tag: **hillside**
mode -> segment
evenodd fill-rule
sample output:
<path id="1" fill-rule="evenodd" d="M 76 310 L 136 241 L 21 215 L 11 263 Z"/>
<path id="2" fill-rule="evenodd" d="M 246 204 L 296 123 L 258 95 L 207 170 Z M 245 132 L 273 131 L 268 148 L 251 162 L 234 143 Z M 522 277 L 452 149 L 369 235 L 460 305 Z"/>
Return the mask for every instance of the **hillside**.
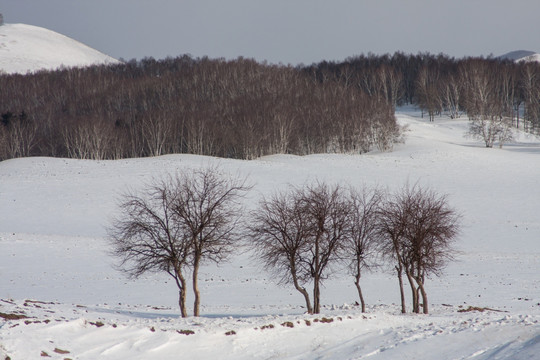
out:
<path id="1" fill-rule="evenodd" d="M 110 64 L 115 63 L 119 61 L 68 37 L 44 28 L 22 24 L 5 24 L 0 27 L 0 71 L 10 74 L 33 72 L 42 69 L 52 70 L 62 66 L 68 67 L 85 66 L 96 64 Z"/>
<path id="2" fill-rule="evenodd" d="M 500 56 L 499 57 L 500 59 L 511 60 L 517 62 L 540 62 L 540 54 L 536 53 L 532 51 L 522 50 L 516 50 L 518 51 L 513 51 Z"/>
<path id="3" fill-rule="evenodd" d="M 149 359 L 197 358 L 202 359 L 397 359 L 533 359 L 540 351 L 540 246 L 540 205 L 539 168 L 540 140 L 523 134 L 503 149 L 486 149 L 481 143 L 464 137 L 468 120 L 437 117 L 432 124 L 410 108 L 397 113 L 399 123 L 409 126 L 406 143 L 387 153 L 372 152 L 364 155 L 323 154 L 307 156 L 277 155 L 246 161 L 187 155 L 105 161 L 41 158 L 11 159 L 0 164 L 0 314 L 23 314 L 30 318 L 0 321 L 0 359 L 8 355 L 13 359 L 39 358 L 43 351 L 53 359 Z M 268 195 L 290 183 L 299 185 L 314 180 L 397 189 L 408 182 L 428 186 L 448 196 L 449 203 L 463 215 L 463 226 L 457 245 L 460 252 L 441 277 L 429 279 L 426 284 L 432 305 L 431 315 L 400 315 L 398 283 L 389 268 L 365 274 L 362 280 L 369 311 L 362 315 L 356 305 L 357 295 L 352 279 L 343 269 L 338 269 L 322 290 L 323 312 L 318 316 L 304 314 L 302 297 L 292 286 L 279 286 L 273 276 L 261 269 L 250 253 L 239 251 L 227 264 L 203 266 L 201 277 L 202 318 L 179 319 L 176 285 L 164 274 L 148 274 L 135 281 L 114 269 L 104 230 L 115 211 L 115 197 L 127 188 L 136 189 L 153 178 L 168 172 L 218 164 L 226 172 L 248 176 L 254 187 L 244 201 L 248 208 L 253 207 L 261 195 Z"/>

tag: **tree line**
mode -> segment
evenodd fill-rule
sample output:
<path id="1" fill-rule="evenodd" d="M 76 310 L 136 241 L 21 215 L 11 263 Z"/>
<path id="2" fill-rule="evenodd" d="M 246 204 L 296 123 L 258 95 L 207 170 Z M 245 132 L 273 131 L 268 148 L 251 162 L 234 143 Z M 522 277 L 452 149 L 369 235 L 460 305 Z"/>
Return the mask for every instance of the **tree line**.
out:
<path id="1" fill-rule="evenodd" d="M 486 147 L 493 147 L 495 142 L 501 146 L 512 138 L 512 128 L 518 128 L 536 135 L 540 134 L 540 64 L 536 62 L 518 62 L 490 57 L 454 59 L 443 54 L 435 55 L 424 53 L 409 55 L 398 52 L 391 56 L 362 55 L 349 58 L 342 62 L 322 62 L 305 68 L 304 71 L 311 73 L 322 82 L 333 79 L 353 88 L 358 88 L 380 100 L 384 100 L 394 107 L 405 104 L 415 104 L 433 121 L 438 114 L 446 114 L 453 118 L 457 118 L 465 114 L 470 118 L 470 135 L 483 141 Z"/>
<path id="2" fill-rule="evenodd" d="M 339 266 L 348 268 L 357 289 L 363 313 L 366 305 L 359 281 L 367 268 L 385 265 L 395 272 L 399 283 L 402 313 L 406 313 L 404 282 L 405 276 L 410 286 L 413 312 L 429 313 L 426 285 L 427 276 L 438 275 L 454 254 L 453 244 L 459 232 L 460 215 L 449 205 L 445 196 L 419 186 L 406 186 L 394 193 L 375 189 L 346 187 L 318 182 L 298 187 L 292 186 L 261 199 L 256 209 L 245 212 L 240 201 L 250 188 L 246 179 L 222 173 L 219 168 L 206 168 L 177 173 L 153 182 L 138 192 L 125 193 L 121 198 L 119 215 L 109 226 L 109 236 L 113 249 L 112 253 L 120 259 L 122 270 L 135 277 L 149 271 L 165 272 L 174 278 L 179 291 L 179 305 L 182 317 L 187 317 L 186 299 L 187 289 L 186 271 L 191 272 L 195 299 L 193 315 L 200 316 L 200 296 L 198 276 L 200 264 L 206 261 L 222 262 L 235 250 L 244 246 L 251 250 L 255 259 L 284 283 L 292 284 L 305 300 L 307 313 L 320 313 L 322 285 Z"/>
<path id="3" fill-rule="evenodd" d="M 395 107 L 405 104 L 415 104 L 432 120 L 439 114 L 449 114 L 453 119 L 466 114 L 470 120 L 470 134 L 491 147 L 497 142 L 500 146 L 512 139 L 512 128 L 519 128 L 534 134 L 540 134 L 540 64 L 503 60 L 495 58 L 465 58 L 456 60 L 443 54 L 435 55 L 424 53 L 409 55 L 398 52 L 393 55 L 358 55 L 339 62 L 322 62 L 306 66 L 273 65 L 242 58 L 234 60 L 194 58 L 187 55 L 159 60 L 148 58 L 115 65 L 62 69 L 23 75 L 0 74 L 0 159 L 30 156 L 69 157 L 87 159 L 111 159 L 152 156 L 173 153 L 187 153 L 244 159 L 279 153 L 303 154 L 337 152 L 366 152 L 375 148 L 385 152 L 403 137 L 394 115 Z"/>
<path id="4" fill-rule="evenodd" d="M 187 153 L 244 159 L 250 159 L 274 153 L 304 154 L 334 152 L 365 152 L 375 148 L 388 151 L 401 135 L 392 108 L 375 102 L 360 89 L 350 89 L 338 82 L 323 83 L 291 66 L 271 65 L 240 58 L 232 61 L 183 56 L 156 61 L 151 58 L 116 65 L 43 71 L 26 75 L 0 75 L 0 159 L 35 155 L 95 159 L 155 156 L 171 153 Z"/>

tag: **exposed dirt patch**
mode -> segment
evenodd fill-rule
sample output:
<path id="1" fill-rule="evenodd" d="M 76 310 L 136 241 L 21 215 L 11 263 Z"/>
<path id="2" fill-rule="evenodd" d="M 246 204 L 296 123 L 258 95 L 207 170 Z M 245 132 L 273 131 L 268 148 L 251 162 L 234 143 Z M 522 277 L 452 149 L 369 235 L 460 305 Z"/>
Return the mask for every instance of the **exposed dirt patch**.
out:
<path id="1" fill-rule="evenodd" d="M 188 335 L 187 336 L 195 334 L 195 332 L 191 330 L 177 330 L 177 333 L 184 335 Z"/>
<path id="2" fill-rule="evenodd" d="M 313 322 L 330 323 L 334 321 L 334 319 L 332 318 L 328 318 L 324 317 L 320 319 L 317 319 L 317 318 L 313 320 Z"/>
<path id="3" fill-rule="evenodd" d="M 99 328 L 100 327 L 104 326 L 104 323 L 100 321 L 96 321 L 98 322 L 89 322 L 89 324 L 95 326 Z"/>
<path id="4" fill-rule="evenodd" d="M 469 306 L 468 308 L 456 310 L 460 313 L 471 312 L 477 311 L 478 312 L 490 311 L 499 312 L 506 312 L 508 311 L 499 310 L 486 307 L 477 307 Z"/>
<path id="5" fill-rule="evenodd" d="M 70 352 L 71 351 L 64 350 L 57 348 L 56 347 L 53 351 L 58 354 L 69 354 Z"/>
<path id="6" fill-rule="evenodd" d="M 25 319 L 29 317 L 23 314 L 17 314 L 11 313 L 13 314 L 4 313 L 0 312 L 0 318 L 2 318 L 6 320 L 16 320 Z"/>

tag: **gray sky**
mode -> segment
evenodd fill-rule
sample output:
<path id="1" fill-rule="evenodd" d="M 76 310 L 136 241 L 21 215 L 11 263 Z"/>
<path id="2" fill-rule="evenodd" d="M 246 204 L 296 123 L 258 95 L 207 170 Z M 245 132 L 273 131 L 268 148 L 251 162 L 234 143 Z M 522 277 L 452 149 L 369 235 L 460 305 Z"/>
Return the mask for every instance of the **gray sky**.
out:
<path id="1" fill-rule="evenodd" d="M 157 59 L 184 54 L 196 56 L 223 57 L 229 59 L 241 56 L 277 63 L 308 64 L 322 60 L 342 60 L 349 56 L 370 52 L 380 54 L 402 51 L 406 53 L 428 52 L 437 54 L 442 52 L 454 57 L 500 55 L 513 50 L 531 50 L 540 53 L 540 0 L 356 0 L 103 0 L 0 0 L 0 9 L 6 23 L 22 23 L 45 27 L 71 37 L 113 57 L 127 59 L 151 56 Z"/>

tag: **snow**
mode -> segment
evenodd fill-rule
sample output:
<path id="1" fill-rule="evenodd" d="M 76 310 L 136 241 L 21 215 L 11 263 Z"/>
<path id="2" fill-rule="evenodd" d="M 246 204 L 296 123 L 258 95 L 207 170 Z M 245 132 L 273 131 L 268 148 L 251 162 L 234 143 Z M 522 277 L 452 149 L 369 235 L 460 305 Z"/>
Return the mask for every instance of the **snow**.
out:
<path id="1" fill-rule="evenodd" d="M 540 62 L 540 54 L 534 53 L 536 54 L 532 54 L 529 56 L 524 57 L 518 60 L 520 62 Z"/>
<path id="2" fill-rule="evenodd" d="M 22 24 L 5 24 L 0 27 L 0 71 L 8 74 L 17 73 L 24 74 L 44 69 L 53 70 L 62 67 L 78 67 L 96 64 L 110 64 L 119 63 L 117 60 L 68 37 L 47 29 L 35 26 Z"/>
<path id="3" fill-rule="evenodd" d="M 513 51 L 500 56 L 499 57 L 500 59 L 504 59 L 511 60 L 517 62 L 540 62 L 540 54 L 536 53 L 532 51 L 524 50 L 516 50 L 518 51 Z"/>
<path id="4" fill-rule="evenodd" d="M 412 109 L 401 109 L 397 120 L 409 128 L 406 143 L 397 146 L 393 152 L 358 155 L 319 154 L 310 156 L 274 155 L 251 161 L 244 161 L 187 155 L 171 155 L 154 158 L 101 161 L 43 158 L 13 159 L 0 164 L 0 314 L 24 314 L 28 318 L 0 321 L 0 358 L 25 359 L 40 357 L 43 351 L 53 359 L 179 359 L 399 359 L 535 359 L 540 351 L 540 209 L 540 167 L 540 139 L 519 133 L 515 142 L 502 148 L 487 149 L 478 141 L 464 137 L 468 120 L 439 117 L 431 124 Z M 260 196 L 290 184 L 300 185 L 316 179 L 358 186 L 377 186 L 393 190 L 414 182 L 447 194 L 450 204 L 463 214 L 463 228 L 457 244 L 460 253 L 440 278 L 429 279 L 426 285 L 432 306 L 430 315 L 400 314 L 398 282 L 387 268 L 364 275 L 362 282 L 369 311 L 363 315 L 355 304 L 357 296 L 352 278 L 339 268 L 322 290 L 322 314 L 305 315 L 302 296 L 291 286 L 279 286 L 273 276 L 260 268 L 249 252 L 240 251 L 227 264 L 207 264 L 201 269 L 202 317 L 179 318 L 175 281 L 162 274 L 148 274 L 132 280 L 116 269 L 104 230 L 116 210 L 116 198 L 126 188 L 136 189 L 164 173 L 217 164 L 225 172 L 247 176 L 254 186 L 244 202 L 252 209 Z"/>

